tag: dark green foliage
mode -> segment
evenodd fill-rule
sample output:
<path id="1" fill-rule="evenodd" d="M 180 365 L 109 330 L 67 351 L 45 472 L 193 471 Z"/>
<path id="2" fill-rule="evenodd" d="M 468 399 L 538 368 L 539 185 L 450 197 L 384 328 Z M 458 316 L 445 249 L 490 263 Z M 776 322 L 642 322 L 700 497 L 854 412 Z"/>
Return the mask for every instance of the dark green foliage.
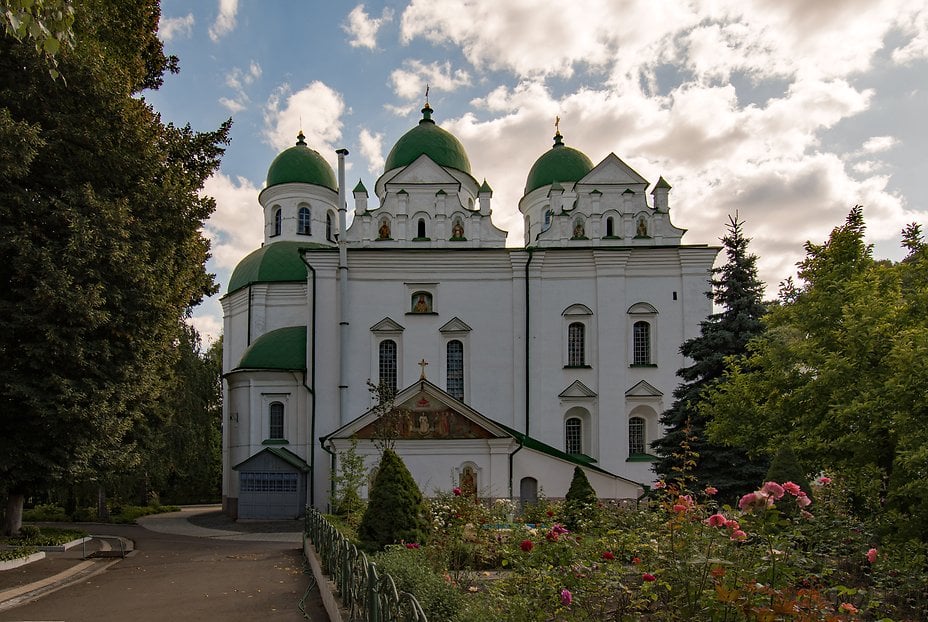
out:
<path id="1" fill-rule="evenodd" d="M 904 230 L 902 244 L 909 254 L 899 263 L 876 261 L 864 239 L 865 225 L 860 206 L 852 209 L 843 225 L 835 228 L 824 244 L 806 243 L 806 257 L 799 265 L 800 285 L 787 288 L 787 297 L 766 316 L 767 332 L 752 343 L 749 353 L 733 363 L 724 381 L 713 388 L 703 406 L 712 423 L 709 430 L 714 439 L 751 448 L 755 453 L 771 455 L 788 444 L 810 472 L 826 471 L 840 475 L 847 487 L 852 510 L 862 517 L 893 516 L 887 522 L 888 534 L 901 539 L 916 537 L 928 542 L 928 493 L 924 484 L 928 453 L 928 325 L 928 250 L 917 225 Z"/>
<path id="2" fill-rule="evenodd" d="M 214 207 L 213 200 L 199 195 L 203 182 L 217 167 L 230 126 L 205 134 L 164 124 L 138 92 L 155 87 L 174 62 L 163 55 L 157 33 L 158 3 L 90 0 L 75 5 L 74 46 L 55 55 L 64 80 L 51 78 L 46 60 L 31 44 L 0 34 L 0 139 L 0 163 L 0 359 L 0 483 L 10 500 L 6 530 L 15 529 L 24 494 L 64 480 L 106 485 L 115 476 L 137 467 L 141 457 L 131 432 L 169 386 L 165 383 L 178 353 L 172 346 L 187 309 L 215 290 L 212 277 L 204 271 L 209 244 L 200 231 Z"/>
<path id="3" fill-rule="evenodd" d="M 595 515 L 598 502 L 597 496 L 584 472 L 580 467 L 576 465 L 569 489 L 565 497 L 564 514 L 565 525 L 572 531 L 581 531 L 589 520 Z"/>
<path id="4" fill-rule="evenodd" d="M 743 224 L 737 217 L 730 218 L 727 234 L 722 240 L 728 261 L 722 267 L 713 269 L 712 291 L 706 293 L 721 309 L 701 324 L 700 335 L 685 342 L 680 351 L 694 363 L 676 373 L 683 380 L 674 391 L 674 401 L 670 409 L 661 415 L 661 422 L 666 428 L 666 435 L 650 444 L 661 459 L 655 466 L 657 473 L 666 479 L 691 478 L 697 489 L 712 485 L 719 490 L 718 500 L 732 502 L 740 495 L 753 490 L 765 471 L 766 465 L 763 456 L 749 457 L 743 449 L 709 442 L 706 434 L 707 418 L 698 411 L 705 389 L 724 377 L 727 357 L 745 354 L 749 340 L 763 332 L 762 318 L 766 311 L 762 302 L 763 284 L 757 277 L 756 256 L 748 252 L 749 239 L 744 237 Z M 681 488 L 689 488 L 690 481 L 686 481 Z"/>
<path id="5" fill-rule="evenodd" d="M 771 462 L 764 481 L 773 481 L 781 484 L 790 481 L 796 484 L 811 497 L 811 487 L 807 475 L 799 463 L 795 453 L 790 446 L 784 444 L 778 451 Z"/>
<path id="6" fill-rule="evenodd" d="M 369 494 L 368 504 L 358 529 L 358 538 L 363 548 L 370 551 L 383 549 L 386 545 L 404 543 L 424 543 L 427 537 L 429 525 L 425 515 L 425 509 L 421 492 L 401 458 L 392 449 L 386 449 L 383 454 L 377 473 Z"/>
<path id="7" fill-rule="evenodd" d="M 402 546 L 391 546 L 373 559 L 380 573 L 387 573 L 392 577 L 399 592 L 408 592 L 416 597 L 428 620 L 451 621 L 455 620 L 465 604 L 462 591 L 447 581 L 430 567 L 421 549 L 408 549 Z"/>

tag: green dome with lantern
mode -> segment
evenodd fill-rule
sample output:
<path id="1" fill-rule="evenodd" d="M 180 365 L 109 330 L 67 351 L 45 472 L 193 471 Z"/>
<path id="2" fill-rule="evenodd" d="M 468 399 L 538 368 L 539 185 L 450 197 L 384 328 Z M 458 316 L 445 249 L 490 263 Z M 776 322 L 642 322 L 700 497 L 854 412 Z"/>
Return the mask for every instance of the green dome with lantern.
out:
<path id="1" fill-rule="evenodd" d="M 524 191 L 525 195 L 540 187 L 558 182 L 577 182 L 585 176 L 595 167 L 589 157 L 580 151 L 564 145 L 562 136 L 558 130 L 554 138 L 554 143 L 553 147 L 537 159 L 529 172 Z"/>
<path id="2" fill-rule="evenodd" d="M 409 165 L 423 154 L 427 155 L 435 162 L 441 166 L 458 170 L 471 175 L 471 166 L 464 148 L 460 141 L 449 132 L 437 126 L 431 118 L 432 110 L 427 102 L 422 110 L 423 116 L 418 125 L 403 135 L 394 146 L 385 160 L 384 172 Z"/>
<path id="3" fill-rule="evenodd" d="M 266 188 L 285 183 L 303 183 L 316 185 L 337 191 L 337 183 L 335 173 L 327 161 L 316 151 L 308 147 L 304 134 L 300 131 L 296 144 L 280 153 L 274 160 L 268 170 L 266 181 Z"/>

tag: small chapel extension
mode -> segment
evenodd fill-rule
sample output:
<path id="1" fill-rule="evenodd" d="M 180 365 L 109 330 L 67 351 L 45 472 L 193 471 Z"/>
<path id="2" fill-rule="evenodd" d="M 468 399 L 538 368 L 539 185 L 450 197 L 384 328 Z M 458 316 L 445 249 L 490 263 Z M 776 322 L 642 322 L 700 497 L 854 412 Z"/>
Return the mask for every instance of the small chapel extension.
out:
<path id="1" fill-rule="evenodd" d="M 654 480 L 648 444 L 662 433 L 658 416 L 668 405 L 681 366 L 680 343 L 695 335 L 711 308 L 704 294 L 718 247 L 681 243 L 684 232 L 670 220 L 669 185 L 662 177 L 653 185 L 612 153 L 596 164 L 556 132 L 553 146 L 527 171 L 524 194 L 517 206 L 495 206 L 489 182 L 475 175 L 463 144 L 434 121 L 434 110 L 426 102 L 419 122 L 396 141 L 370 194 L 361 180 L 352 188 L 353 208 L 349 218 L 345 180 L 300 136 L 271 163 L 258 201 L 264 216 L 264 244 L 238 263 L 222 301 L 224 313 L 223 504 L 228 514 L 248 519 L 299 516 L 306 504 L 327 508 L 334 457 L 358 438 L 358 451 L 372 469 L 379 455 L 371 439 L 376 413 L 367 381 L 392 390 L 401 420 L 395 447 L 426 496 L 458 485 L 482 497 L 530 502 L 539 495 L 564 496 L 576 465 L 582 467 L 601 498 L 635 498 Z M 493 224 L 493 210 L 519 208 L 526 231 L 521 246 L 506 246 L 507 233 Z"/>

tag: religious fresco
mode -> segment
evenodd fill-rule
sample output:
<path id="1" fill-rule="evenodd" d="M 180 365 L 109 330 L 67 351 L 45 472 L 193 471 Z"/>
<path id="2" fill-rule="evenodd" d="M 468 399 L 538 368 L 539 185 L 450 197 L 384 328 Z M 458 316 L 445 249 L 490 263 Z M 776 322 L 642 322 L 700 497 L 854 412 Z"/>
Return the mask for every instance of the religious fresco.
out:
<path id="1" fill-rule="evenodd" d="M 426 394 L 420 394 L 394 411 L 398 427 L 397 440 L 424 439 L 481 439 L 496 438 L 493 434 L 470 419 L 436 402 L 432 402 Z M 370 439 L 376 437 L 378 422 L 374 421 L 357 432 L 354 436 L 360 439 Z"/>

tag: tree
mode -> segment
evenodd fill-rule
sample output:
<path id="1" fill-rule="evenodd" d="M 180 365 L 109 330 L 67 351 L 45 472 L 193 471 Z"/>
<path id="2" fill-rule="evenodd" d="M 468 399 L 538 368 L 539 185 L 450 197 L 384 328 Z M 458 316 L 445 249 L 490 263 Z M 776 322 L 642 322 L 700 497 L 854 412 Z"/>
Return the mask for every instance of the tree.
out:
<path id="1" fill-rule="evenodd" d="M 129 435 L 149 404 L 164 393 L 164 379 L 176 356 L 177 323 L 187 309 L 216 288 L 204 269 L 209 243 L 201 234 L 202 223 L 214 209 L 214 201 L 198 195 L 204 181 L 217 168 L 230 125 L 203 134 L 165 124 L 138 94 L 145 88 L 156 88 L 173 62 L 164 55 L 156 33 L 159 13 L 157 2 L 122 3 L 97 0 L 75 6 L 73 48 L 61 50 L 56 58 L 68 84 L 50 77 L 45 59 L 33 45 L 0 35 L 0 135 L 23 134 L 21 139 L 0 142 L 0 315 L 4 320 L 0 328 L 0 477 L 8 502 L 6 532 L 18 531 L 24 495 L 55 482 L 73 480 L 106 482 L 107 475 L 135 467 L 139 457 Z"/>
<path id="2" fill-rule="evenodd" d="M 666 479 L 692 478 L 699 487 L 714 486 L 721 500 L 731 500 L 757 486 L 765 470 L 764 459 L 750 459 L 744 449 L 716 444 L 709 441 L 706 434 L 707 419 L 699 412 L 699 405 L 706 390 L 724 376 L 727 357 L 745 354 L 749 340 L 763 332 L 762 318 L 766 311 L 762 301 L 764 285 L 757 277 L 756 256 L 748 252 L 749 239 L 744 236 L 743 223 L 737 216 L 729 218 L 728 231 L 722 241 L 728 260 L 723 266 L 713 269 L 712 288 L 707 294 L 721 310 L 713 314 L 701 324 L 700 335 L 684 342 L 680 352 L 694 362 L 676 373 L 683 380 L 674 391 L 674 401 L 670 409 L 662 414 L 660 419 L 666 430 L 664 437 L 650 444 L 662 459 L 655 465 L 656 472 Z M 686 488 L 691 482 L 681 483 L 680 488 Z"/>
<path id="3" fill-rule="evenodd" d="M 581 530 L 585 521 L 589 519 L 595 511 L 598 502 L 598 498 L 585 473 L 579 466 L 575 466 L 572 480 L 565 498 L 565 524 L 572 530 Z"/>
<path id="4" fill-rule="evenodd" d="M 792 482 L 798 485 L 807 495 L 811 496 L 811 487 L 807 474 L 804 472 L 797 459 L 795 453 L 789 445 L 784 445 L 779 450 L 771 461 L 764 480 L 776 482 L 781 484 L 785 482 Z"/>
<path id="5" fill-rule="evenodd" d="M 369 551 L 382 550 L 386 545 L 401 543 L 424 543 L 427 537 L 429 524 L 425 516 L 425 509 L 421 492 L 401 458 L 391 449 L 385 449 L 377 473 L 369 493 L 368 504 L 358 529 L 358 537 L 363 548 Z"/>
<path id="6" fill-rule="evenodd" d="M 346 450 L 338 453 L 338 470 L 332 474 L 333 486 L 335 493 L 334 512 L 351 520 L 352 516 L 365 507 L 359 492 L 364 482 L 366 475 L 364 460 L 357 452 L 357 439 L 352 439 L 351 446 Z"/>
<path id="7" fill-rule="evenodd" d="M 838 472 L 853 490 L 852 505 L 863 514 L 891 511 L 906 519 L 895 523 L 899 530 L 928 540 L 928 494 L 921 483 L 928 468 L 928 317 L 927 313 L 928 251 L 918 227 L 908 227 L 902 237 L 909 254 L 900 264 L 874 260 L 864 237 L 865 225 L 861 208 L 857 205 L 824 244 L 806 243 L 806 257 L 799 265 L 800 286 L 793 287 L 789 297 L 767 315 L 767 331 L 752 344 L 748 353 L 733 364 L 723 381 L 714 386 L 704 406 L 704 415 L 711 419 L 709 432 L 713 440 L 748 447 L 756 455 L 772 455 L 780 446 L 791 446 L 806 474 L 825 470 Z"/>

